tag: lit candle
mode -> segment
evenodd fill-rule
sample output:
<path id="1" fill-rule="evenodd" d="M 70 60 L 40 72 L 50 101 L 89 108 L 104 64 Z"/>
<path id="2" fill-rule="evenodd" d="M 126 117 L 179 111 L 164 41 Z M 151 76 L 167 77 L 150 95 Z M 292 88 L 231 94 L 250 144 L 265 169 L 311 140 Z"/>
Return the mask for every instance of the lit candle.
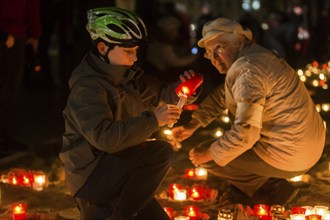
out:
<path id="1" fill-rule="evenodd" d="M 221 220 L 232 220 L 233 218 L 233 214 L 231 210 L 226 209 L 222 209 L 220 210 L 219 210 L 218 214 L 218 218 L 216 219 Z"/>
<path id="2" fill-rule="evenodd" d="M 166 212 L 170 219 L 174 218 L 173 217 L 173 209 L 170 207 L 164 207 L 164 211 Z"/>
<path id="3" fill-rule="evenodd" d="M 195 168 L 189 168 L 185 170 L 185 177 L 188 178 L 195 178 Z"/>
<path id="4" fill-rule="evenodd" d="M 198 218 L 199 212 L 199 208 L 196 206 L 190 205 L 192 206 L 186 206 L 185 209 L 185 215 L 191 217 L 188 219 L 192 220 L 196 220 Z"/>
<path id="5" fill-rule="evenodd" d="M 170 184 L 169 187 L 169 193 L 171 198 L 174 198 L 174 192 L 180 189 L 183 189 L 183 186 L 179 184 L 173 183 L 174 184 Z"/>
<path id="6" fill-rule="evenodd" d="M 324 219 L 325 217 L 326 212 L 327 214 L 328 208 L 327 206 L 326 206 L 314 206 L 315 215 L 316 214 L 321 215 Z"/>
<path id="7" fill-rule="evenodd" d="M 24 204 L 13 204 L 12 207 L 12 214 L 13 220 L 25 220 L 26 218 L 26 205 Z"/>
<path id="8" fill-rule="evenodd" d="M 42 191 L 44 189 L 46 182 L 46 176 L 43 174 L 35 174 L 34 176 L 33 189 L 37 191 Z"/>
<path id="9" fill-rule="evenodd" d="M 180 98 L 177 104 L 178 107 L 181 108 L 185 105 L 189 97 L 194 94 L 194 93 L 197 89 L 203 83 L 203 79 L 202 75 L 198 74 L 197 74 L 188 79 L 179 85 L 175 90 L 176 93 L 179 98 Z M 173 127 L 173 124 L 169 124 L 168 127 Z"/>
<path id="10" fill-rule="evenodd" d="M 207 174 L 208 174 L 206 169 L 202 167 L 196 167 L 195 170 L 195 174 L 198 179 L 205 179 L 203 180 L 207 179 Z"/>
<path id="11" fill-rule="evenodd" d="M 198 200 L 202 199 L 202 194 L 201 190 L 202 191 L 199 187 L 195 186 L 191 187 L 188 191 L 188 193 L 189 197 L 193 199 L 194 200 Z"/>
<path id="12" fill-rule="evenodd" d="M 270 211 L 272 212 L 276 212 L 281 213 L 283 214 L 285 210 L 284 206 L 278 205 L 271 205 Z"/>
<path id="13" fill-rule="evenodd" d="M 317 214 L 313 214 L 305 216 L 305 219 L 308 220 L 322 220 L 322 216 Z M 327 220 L 327 218 L 324 218 L 324 220 Z"/>
<path id="14" fill-rule="evenodd" d="M 305 214 L 291 214 L 290 217 L 291 220 L 305 220 Z"/>
<path id="15" fill-rule="evenodd" d="M 269 208 L 268 205 L 264 204 L 258 204 L 254 206 L 254 212 L 255 216 L 259 217 L 259 219 L 266 220 L 268 220 L 269 213 L 268 212 Z"/>
<path id="16" fill-rule="evenodd" d="M 308 215 L 315 214 L 314 209 L 314 207 L 310 206 L 302 206 L 303 209 L 304 207 L 306 211 L 305 212 L 306 217 Z"/>
<path id="17" fill-rule="evenodd" d="M 187 199 L 187 193 L 186 189 L 178 189 L 174 191 L 174 200 L 179 201 L 183 201 Z"/>

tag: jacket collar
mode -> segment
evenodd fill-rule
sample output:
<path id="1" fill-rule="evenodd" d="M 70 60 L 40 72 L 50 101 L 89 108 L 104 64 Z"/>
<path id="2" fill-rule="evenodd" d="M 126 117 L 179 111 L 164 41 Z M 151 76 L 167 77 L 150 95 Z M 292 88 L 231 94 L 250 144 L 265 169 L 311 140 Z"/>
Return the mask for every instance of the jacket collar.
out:
<path id="1" fill-rule="evenodd" d="M 133 80 L 138 78 L 143 74 L 143 70 L 135 65 L 131 67 L 120 66 L 116 65 L 111 65 L 101 60 L 101 59 L 91 52 L 87 55 L 86 59 L 89 65 L 98 72 L 102 74 L 109 79 L 113 84 L 117 86 L 121 84 L 127 83 L 128 81 Z"/>

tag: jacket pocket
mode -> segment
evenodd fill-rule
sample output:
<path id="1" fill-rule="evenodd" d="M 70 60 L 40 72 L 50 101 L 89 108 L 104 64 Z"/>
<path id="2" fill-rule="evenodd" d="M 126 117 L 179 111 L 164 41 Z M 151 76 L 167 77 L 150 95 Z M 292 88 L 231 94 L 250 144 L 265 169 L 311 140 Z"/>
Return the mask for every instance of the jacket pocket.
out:
<path id="1" fill-rule="evenodd" d="M 93 162 L 96 158 L 89 143 L 87 141 L 79 139 L 71 135 L 72 136 L 68 135 L 67 136 L 63 136 L 63 146 L 61 151 L 59 154 L 59 156 L 63 164 L 64 168 L 70 171 L 72 171 L 85 168 L 86 167 Z"/>

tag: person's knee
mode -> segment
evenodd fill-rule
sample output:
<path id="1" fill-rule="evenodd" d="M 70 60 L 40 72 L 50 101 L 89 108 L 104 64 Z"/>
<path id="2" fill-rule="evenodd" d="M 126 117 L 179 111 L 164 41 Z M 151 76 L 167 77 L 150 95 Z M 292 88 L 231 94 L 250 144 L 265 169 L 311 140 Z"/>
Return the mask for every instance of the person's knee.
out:
<path id="1" fill-rule="evenodd" d="M 155 141 L 154 140 L 152 144 L 150 147 L 150 151 L 151 151 L 149 155 L 150 157 L 148 158 L 154 158 L 157 162 L 157 163 L 161 162 L 170 163 L 174 160 L 174 151 L 171 144 L 167 141 L 159 140 Z"/>

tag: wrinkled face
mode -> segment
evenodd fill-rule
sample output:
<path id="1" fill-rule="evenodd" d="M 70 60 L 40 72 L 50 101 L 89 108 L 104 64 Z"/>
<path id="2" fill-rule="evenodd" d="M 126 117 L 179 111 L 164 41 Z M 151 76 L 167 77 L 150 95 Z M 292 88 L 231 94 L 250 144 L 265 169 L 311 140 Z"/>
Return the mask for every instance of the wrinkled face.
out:
<path id="1" fill-rule="evenodd" d="M 238 49 L 238 47 L 234 46 L 228 42 L 223 39 L 217 38 L 207 42 L 205 46 L 206 53 L 204 55 L 205 58 L 210 59 L 212 64 L 220 73 L 225 74 L 231 66 L 232 64 L 235 60 L 237 55 Z"/>
<path id="2" fill-rule="evenodd" d="M 117 65 L 128 66 L 132 66 L 137 60 L 137 51 L 139 47 L 137 46 L 129 48 L 117 46 L 116 46 L 108 53 L 108 57 L 111 65 Z"/>

